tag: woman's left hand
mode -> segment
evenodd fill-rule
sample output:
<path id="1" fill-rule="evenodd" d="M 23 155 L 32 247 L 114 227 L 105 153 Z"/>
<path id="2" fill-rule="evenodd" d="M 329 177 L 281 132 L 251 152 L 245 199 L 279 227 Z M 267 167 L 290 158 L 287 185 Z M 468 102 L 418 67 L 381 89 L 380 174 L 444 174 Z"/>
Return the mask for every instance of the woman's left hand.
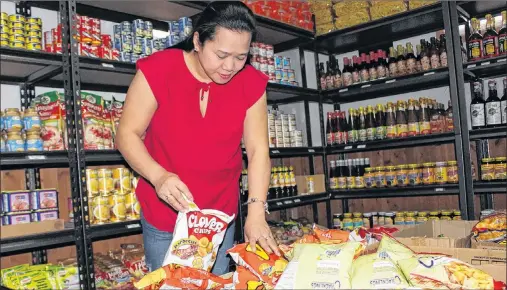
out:
<path id="1" fill-rule="evenodd" d="M 246 219 L 244 230 L 245 241 L 249 243 L 254 250 L 257 242 L 268 254 L 274 253 L 280 257 L 280 252 L 278 246 L 266 221 L 264 216 L 258 216 L 248 215 Z"/>

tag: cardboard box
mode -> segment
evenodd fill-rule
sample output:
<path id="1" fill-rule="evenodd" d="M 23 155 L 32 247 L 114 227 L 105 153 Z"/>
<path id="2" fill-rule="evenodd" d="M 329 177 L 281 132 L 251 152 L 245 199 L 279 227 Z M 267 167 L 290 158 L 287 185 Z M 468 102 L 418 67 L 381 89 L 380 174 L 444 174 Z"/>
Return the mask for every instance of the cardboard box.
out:
<path id="1" fill-rule="evenodd" d="M 321 193 L 326 192 L 325 185 L 325 175 L 321 174 L 317 175 L 297 176 L 295 176 L 296 182 L 298 188 L 298 192 L 301 196 L 302 192 L 303 194 L 308 193 L 307 181 L 307 177 L 313 177 L 314 183 L 314 193 Z"/>
<path id="2" fill-rule="evenodd" d="M 394 237 L 402 243 L 410 247 L 415 246 L 437 247 L 446 248 L 470 248 L 470 240 L 472 227 L 478 222 L 476 221 L 430 221 L 423 224 L 417 225 L 413 227 L 403 229 L 393 234 Z"/>
<path id="3" fill-rule="evenodd" d="M 506 252 L 507 250 L 507 245 L 501 245 L 497 243 L 489 242 L 477 242 L 472 236 L 471 241 L 471 247 L 475 249 L 484 249 L 491 250 L 502 251 Z"/>
<path id="4" fill-rule="evenodd" d="M 431 247 L 412 246 L 409 248 L 418 253 L 438 253 L 448 255 L 467 263 L 474 265 L 500 264 L 507 265 L 507 253 L 501 251 L 480 249 L 460 248 L 453 248 Z"/>
<path id="5" fill-rule="evenodd" d="M 476 267 L 481 270 L 482 270 L 492 276 L 494 280 L 501 281 L 505 283 L 507 283 L 507 279 L 506 275 L 507 271 L 507 265 L 485 264 L 487 265 L 481 265 Z"/>
<path id="6" fill-rule="evenodd" d="M 64 229 L 64 220 L 60 219 L 55 220 L 48 220 L 39 222 L 35 222 L 24 224 L 11 225 L 1 226 L 1 233 L 2 239 L 23 236 L 32 235 L 62 230 Z"/>

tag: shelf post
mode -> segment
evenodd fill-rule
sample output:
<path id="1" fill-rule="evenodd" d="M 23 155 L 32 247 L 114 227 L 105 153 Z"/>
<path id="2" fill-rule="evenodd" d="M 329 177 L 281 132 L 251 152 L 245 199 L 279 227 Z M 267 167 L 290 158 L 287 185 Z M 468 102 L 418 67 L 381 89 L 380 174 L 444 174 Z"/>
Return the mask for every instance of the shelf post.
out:
<path id="1" fill-rule="evenodd" d="M 20 2 L 16 2 L 16 14 L 18 14 L 27 17 L 31 17 L 31 6 L 25 1 L 18 1 Z"/>

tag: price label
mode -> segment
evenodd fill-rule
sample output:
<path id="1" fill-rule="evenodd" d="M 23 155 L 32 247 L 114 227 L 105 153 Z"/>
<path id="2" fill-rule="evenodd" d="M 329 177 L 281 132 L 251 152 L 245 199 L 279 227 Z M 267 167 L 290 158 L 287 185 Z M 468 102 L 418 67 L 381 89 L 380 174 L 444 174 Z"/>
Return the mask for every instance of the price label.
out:
<path id="1" fill-rule="evenodd" d="M 28 156 L 26 157 L 30 160 L 45 160 L 46 158 L 46 156 L 42 155 L 34 155 L 30 156 Z"/>
<path id="2" fill-rule="evenodd" d="M 435 74 L 435 72 L 429 72 L 427 73 L 426 73 L 422 76 L 426 76 Z"/>
<path id="3" fill-rule="evenodd" d="M 389 80 L 385 82 L 386 84 L 393 83 L 397 80 L 395 79 L 391 79 L 393 80 Z"/>
<path id="4" fill-rule="evenodd" d="M 446 190 L 443 188 L 435 188 L 435 192 L 442 192 Z"/>
<path id="5" fill-rule="evenodd" d="M 488 61 L 481 63 L 481 65 L 488 65 L 492 62 L 489 61 Z"/>
<path id="6" fill-rule="evenodd" d="M 272 154 L 278 154 L 281 152 L 278 150 L 272 150 L 272 152 L 271 150 Z"/>
<path id="7" fill-rule="evenodd" d="M 315 153 L 315 150 L 313 149 L 308 149 L 308 152 L 311 153 Z"/>
<path id="8" fill-rule="evenodd" d="M 348 150 L 353 148 L 353 146 L 346 146 L 345 145 L 344 150 Z"/>
<path id="9" fill-rule="evenodd" d="M 362 145 L 358 145 L 357 147 L 358 149 L 362 149 L 366 148 L 366 145 L 364 144 Z"/>
<path id="10" fill-rule="evenodd" d="M 500 59 L 496 62 L 506 62 L 507 60 L 507 58 L 503 58 L 501 59 Z"/>
<path id="11" fill-rule="evenodd" d="M 111 68 L 114 69 L 114 65 L 112 64 L 102 63 L 102 66 L 107 68 Z"/>
<path id="12" fill-rule="evenodd" d="M 361 90 L 363 88 L 365 88 L 371 87 L 371 84 L 369 84 L 361 86 Z"/>
<path id="13" fill-rule="evenodd" d="M 281 202 L 276 202 L 276 205 L 280 206 L 284 204 Z"/>
<path id="14" fill-rule="evenodd" d="M 295 199 L 294 202 L 297 203 L 301 201 L 300 199 Z"/>
<path id="15" fill-rule="evenodd" d="M 291 204 L 294 202 L 291 200 L 288 200 L 284 201 L 284 204 Z"/>
<path id="16" fill-rule="evenodd" d="M 476 67 L 476 64 L 470 64 L 472 65 L 468 65 L 467 68 L 472 68 Z"/>
<path id="17" fill-rule="evenodd" d="M 347 92 L 348 90 L 348 88 L 343 89 L 339 90 L 339 93 Z"/>
<path id="18" fill-rule="evenodd" d="M 126 228 L 130 229 L 139 228 L 142 226 L 139 224 L 128 224 L 130 225 L 126 225 Z"/>

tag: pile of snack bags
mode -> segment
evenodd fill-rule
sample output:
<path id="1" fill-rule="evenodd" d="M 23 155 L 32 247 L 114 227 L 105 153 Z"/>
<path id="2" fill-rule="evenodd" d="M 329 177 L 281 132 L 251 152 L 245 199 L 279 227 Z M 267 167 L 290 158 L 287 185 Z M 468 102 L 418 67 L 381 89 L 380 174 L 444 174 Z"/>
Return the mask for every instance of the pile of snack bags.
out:
<path id="1" fill-rule="evenodd" d="M 176 225 L 174 238 L 165 257 L 164 266 L 148 274 L 134 285 L 139 289 L 330 289 L 505 289 L 505 283 L 495 280 L 487 273 L 457 259 L 445 255 L 432 253 L 417 253 L 398 241 L 390 235 L 395 229 L 388 228 L 358 229 L 351 233 L 346 231 L 325 228 L 314 224 L 310 230 L 295 230 L 302 227 L 294 227 L 293 234 L 290 239 L 291 243 L 278 245 L 283 255 L 269 254 L 259 246 L 251 247 L 249 243 L 237 244 L 227 252 L 237 264 L 234 272 L 219 276 L 210 273 L 219 247 L 222 242 L 228 225 L 235 218 L 215 210 L 200 210 L 193 204 L 189 211 L 179 213 Z M 487 228 L 505 231 L 505 219 L 503 226 L 497 225 L 503 223 L 501 219 L 495 222 L 485 220 L 478 223 L 479 236 L 483 233 L 483 224 L 494 225 Z M 371 244 L 377 244 L 378 248 L 374 249 Z M 296 235 L 300 237 L 296 240 L 291 239 Z"/>

